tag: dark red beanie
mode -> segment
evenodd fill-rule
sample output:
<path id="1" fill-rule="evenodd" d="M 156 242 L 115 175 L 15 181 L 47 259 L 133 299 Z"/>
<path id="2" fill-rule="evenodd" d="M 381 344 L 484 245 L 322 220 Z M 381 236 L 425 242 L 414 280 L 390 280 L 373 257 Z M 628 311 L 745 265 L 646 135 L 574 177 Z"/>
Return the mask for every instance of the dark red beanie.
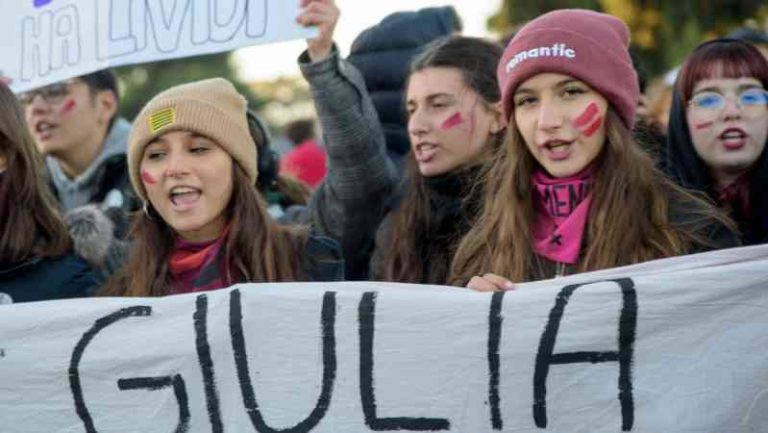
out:
<path id="1" fill-rule="evenodd" d="M 505 50 L 497 70 L 505 116 L 508 120 L 512 113 L 513 94 L 519 85 L 536 74 L 549 72 L 569 75 L 586 83 L 605 97 L 630 129 L 633 125 L 640 94 L 637 76 L 629 54 L 629 32 L 624 22 L 613 16 L 588 10 L 564 9 L 544 14 L 525 25 L 510 42 Z"/>

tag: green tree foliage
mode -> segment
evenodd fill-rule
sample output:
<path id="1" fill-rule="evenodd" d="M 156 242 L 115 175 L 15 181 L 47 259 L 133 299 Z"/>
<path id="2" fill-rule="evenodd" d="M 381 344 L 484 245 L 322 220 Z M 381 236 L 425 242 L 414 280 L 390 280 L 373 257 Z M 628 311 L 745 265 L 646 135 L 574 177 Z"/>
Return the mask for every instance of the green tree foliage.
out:
<path id="1" fill-rule="evenodd" d="M 763 0 L 666 0 L 547 0 L 543 1 L 529 0 L 504 0 L 498 13 L 489 19 L 488 27 L 504 35 L 527 21 L 551 10 L 562 8 L 586 8 L 609 13 L 624 19 L 632 33 L 633 48 L 644 69 L 654 74 L 660 74 L 680 64 L 687 54 L 702 41 L 726 34 L 730 31 L 750 21 L 754 23 L 764 22 L 768 16 L 768 8 Z"/>
<path id="2" fill-rule="evenodd" d="M 208 78 L 219 77 L 225 78 L 233 82 L 238 91 L 247 98 L 251 107 L 258 109 L 266 102 L 256 95 L 246 86 L 238 81 L 229 62 L 229 52 L 216 54 L 134 65 L 117 68 L 117 72 L 122 85 L 122 89 L 120 108 L 121 115 L 129 119 L 133 119 L 144 105 L 155 95 L 168 88 L 176 85 Z"/>

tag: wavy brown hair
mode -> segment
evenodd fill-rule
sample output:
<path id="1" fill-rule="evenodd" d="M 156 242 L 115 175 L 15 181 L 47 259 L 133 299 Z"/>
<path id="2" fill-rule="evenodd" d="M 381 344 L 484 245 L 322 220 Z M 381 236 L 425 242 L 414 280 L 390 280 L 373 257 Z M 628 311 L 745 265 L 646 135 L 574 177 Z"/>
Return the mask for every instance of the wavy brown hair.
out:
<path id="1" fill-rule="evenodd" d="M 634 142 L 631 133 L 614 110 L 609 108 L 606 118 L 606 143 L 595 162 L 595 176 L 592 192 L 593 199 L 588 217 L 584 243 L 577 268 L 579 272 L 609 268 L 693 252 L 703 247 L 712 247 L 704 232 L 714 221 L 732 229 L 733 224 L 710 203 L 678 187 L 655 167 L 650 157 Z M 516 127 L 509 125 L 505 144 L 489 166 L 485 175 L 484 208 L 470 232 L 462 240 L 453 261 L 451 280 L 452 284 L 465 285 L 473 276 L 493 273 L 504 276 L 517 283 L 553 277 L 541 265 L 544 260 L 535 255 L 532 229 L 535 218 L 531 179 L 537 164 Z M 685 213 L 685 218 L 675 221 L 670 215 L 671 205 Z"/>
<path id="2" fill-rule="evenodd" d="M 59 212 L 58 205 L 49 188 L 44 163 L 30 135 L 22 112 L 13 93 L 4 84 L 0 83 L 0 154 L 6 159 L 6 171 L 0 175 L 0 262 L 15 263 L 34 256 L 51 257 L 60 257 L 71 249 L 71 243 L 66 226 Z"/>
<path id="3" fill-rule="evenodd" d="M 428 257 L 423 256 L 425 242 L 431 242 L 423 235 L 429 232 L 433 219 L 430 203 L 430 192 L 423 177 L 420 173 L 413 154 L 409 153 L 407 158 L 406 181 L 406 193 L 398 208 L 389 216 L 392 221 L 392 232 L 379 231 L 377 245 L 384 250 L 383 260 L 373 272 L 373 277 L 388 281 L 443 284 L 447 282 L 451 255 L 463 233 L 456 233 L 447 251 Z M 465 83 L 470 89 L 479 95 L 481 103 L 488 107 L 500 101 L 501 97 L 496 75 L 496 67 L 503 51 L 498 44 L 478 38 L 452 36 L 433 41 L 412 64 L 410 74 L 430 68 L 455 68 L 462 72 Z M 482 163 L 500 145 L 503 133 L 490 137 L 486 150 L 475 160 L 469 161 L 457 171 Z M 470 191 L 456 191 L 457 195 L 467 197 Z M 425 275 L 424 261 L 429 263 L 430 271 Z"/>
<path id="4" fill-rule="evenodd" d="M 308 236 L 308 229 L 297 226 L 278 226 L 267 213 L 264 200 L 239 164 L 233 164 L 234 176 L 233 194 L 227 209 L 230 228 L 225 244 L 225 263 L 230 264 L 233 272 L 223 276 L 225 283 L 229 285 L 241 282 L 265 282 L 294 281 L 300 278 L 301 252 Z M 162 296 L 170 293 L 171 285 L 169 261 L 176 242 L 172 228 L 149 206 L 146 211 L 139 211 L 134 215 L 130 237 L 134 243 L 127 263 L 108 284 L 100 294 L 110 296 Z"/>

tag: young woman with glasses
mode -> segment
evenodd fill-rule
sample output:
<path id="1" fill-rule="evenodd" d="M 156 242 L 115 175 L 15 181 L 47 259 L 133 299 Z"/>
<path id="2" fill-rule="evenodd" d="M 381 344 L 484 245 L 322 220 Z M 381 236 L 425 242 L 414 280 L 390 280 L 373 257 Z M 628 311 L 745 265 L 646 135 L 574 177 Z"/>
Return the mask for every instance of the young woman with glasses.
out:
<path id="1" fill-rule="evenodd" d="M 705 193 L 737 221 L 744 244 L 768 243 L 768 196 L 764 193 L 768 182 L 768 156 L 765 150 L 768 133 L 768 63 L 758 50 L 745 42 L 732 39 L 720 39 L 701 44 L 685 61 L 676 84 L 676 93 L 670 117 L 667 170 L 683 186 Z"/>

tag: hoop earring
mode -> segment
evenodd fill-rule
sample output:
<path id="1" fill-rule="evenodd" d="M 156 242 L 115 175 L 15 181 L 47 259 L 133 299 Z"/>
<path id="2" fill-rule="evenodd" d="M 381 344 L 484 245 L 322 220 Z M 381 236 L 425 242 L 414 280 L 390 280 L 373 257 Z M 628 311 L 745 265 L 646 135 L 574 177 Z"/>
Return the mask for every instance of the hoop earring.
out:
<path id="1" fill-rule="evenodd" d="M 148 201 L 144 201 L 142 206 L 142 210 L 146 218 L 150 220 L 154 220 L 151 215 L 149 209 L 149 203 Z"/>

